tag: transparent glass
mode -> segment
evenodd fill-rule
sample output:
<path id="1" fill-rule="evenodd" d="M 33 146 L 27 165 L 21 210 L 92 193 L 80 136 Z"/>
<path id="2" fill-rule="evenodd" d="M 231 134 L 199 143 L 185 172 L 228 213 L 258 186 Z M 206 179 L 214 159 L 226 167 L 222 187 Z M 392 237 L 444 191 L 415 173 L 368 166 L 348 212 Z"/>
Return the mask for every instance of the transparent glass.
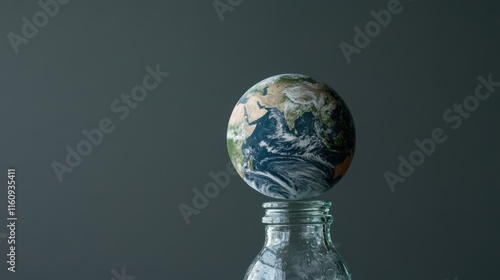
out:
<path id="1" fill-rule="evenodd" d="M 266 225 L 265 230 L 266 234 L 265 243 L 262 249 L 249 267 L 243 280 L 352 280 L 351 275 L 342 257 L 333 245 L 330 235 L 330 226 L 334 219 L 329 213 L 331 203 L 327 201 L 285 201 L 281 202 L 264 202 L 265 214 L 261 221 Z"/>

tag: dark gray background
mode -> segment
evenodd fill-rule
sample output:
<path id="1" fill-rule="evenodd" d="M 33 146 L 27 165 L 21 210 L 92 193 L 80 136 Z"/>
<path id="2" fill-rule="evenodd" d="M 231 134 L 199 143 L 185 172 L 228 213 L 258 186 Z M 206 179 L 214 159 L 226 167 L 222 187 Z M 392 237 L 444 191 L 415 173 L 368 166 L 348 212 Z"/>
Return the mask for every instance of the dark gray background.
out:
<path id="1" fill-rule="evenodd" d="M 228 159 L 225 141 L 226 124 L 235 102 L 250 86 L 269 76 L 282 73 L 303 73 L 329 84 L 342 96 L 350 108 L 356 123 L 357 149 L 353 164 L 344 179 L 331 191 L 318 198 L 333 201 L 333 237 L 356 279 L 497 279 L 500 243 L 498 169 L 500 132 L 498 128 L 500 88 L 454 131 L 442 118 L 443 112 L 474 92 L 478 76 L 493 73 L 493 80 L 500 80 L 499 1 L 402 1 L 403 10 L 348 64 L 338 45 L 343 41 L 353 45 L 354 26 L 362 27 L 373 18 L 369 11 L 385 9 L 388 1 L 244 1 L 220 20 L 211 1 L 71 1 L 15 54 L 6 34 L 21 32 L 23 15 L 29 18 L 40 9 L 36 1 L 3 0 L 0 5 L 0 78 L 0 233 L 6 233 L 6 168 L 16 166 L 18 188 L 17 273 L 6 272 L 7 240 L 0 239 L 0 279 L 116 279 L 111 271 L 124 269 L 137 280 L 170 279 L 242 279 L 247 267 L 263 245 L 262 202 L 270 200 L 246 186 L 240 178 L 232 175 L 230 184 L 186 225 L 177 207 L 181 203 L 191 204 L 194 187 L 199 189 L 212 180 L 207 173 L 224 170 Z M 112 119 L 117 128 L 60 183 L 50 165 L 54 161 L 64 162 L 66 144 L 74 147 L 83 137 L 80 130 L 96 128 L 103 117 Z M 443 127 L 449 138 L 403 183 L 398 183 L 393 193 L 382 175 L 386 171 L 396 172 L 399 154 L 406 157 L 415 148 L 414 139 L 428 138 L 435 127 Z M 172 74 L 121 122 L 110 110 L 110 102 L 141 82 L 147 65 L 156 66 Z"/>

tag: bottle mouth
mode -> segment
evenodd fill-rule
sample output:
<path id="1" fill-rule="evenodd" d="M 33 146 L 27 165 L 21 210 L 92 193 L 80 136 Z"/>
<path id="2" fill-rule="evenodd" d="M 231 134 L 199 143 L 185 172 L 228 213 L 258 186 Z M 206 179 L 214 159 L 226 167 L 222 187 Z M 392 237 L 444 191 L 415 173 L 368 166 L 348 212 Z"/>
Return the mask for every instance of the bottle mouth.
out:
<path id="1" fill-rule="evenodd" d="M 265 209 L 265 214 L 262 219 L 262 223 L 267 224 L 285 224 L 289 225 L 298 224 L 331 224 L 333 221 L 333 217 L 328 213 L 332 204 L 328 201 L 315 200 L 313 201 L 276 201 L 263 203 L 262 207 Z"/>

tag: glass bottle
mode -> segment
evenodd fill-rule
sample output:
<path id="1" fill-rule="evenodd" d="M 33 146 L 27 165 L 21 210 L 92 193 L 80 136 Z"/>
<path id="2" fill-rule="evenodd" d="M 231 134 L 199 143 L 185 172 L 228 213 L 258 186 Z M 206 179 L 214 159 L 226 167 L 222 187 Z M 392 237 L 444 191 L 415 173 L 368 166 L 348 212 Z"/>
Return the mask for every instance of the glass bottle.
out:
<path id="1" fill-rule="evenodd" d="M 328 213 L 332 202 L 324 201 L 279 201 L 264 203 L 265 215 L 262 219 L 262 223 L 266 225 L 265 229 L 266 235 L 265 244 L 246 272 L 244 280 L 352 280 L 351 275 L 343 259 L 332 243 L 330 236 L 330 227 L 334 218 Z"/>

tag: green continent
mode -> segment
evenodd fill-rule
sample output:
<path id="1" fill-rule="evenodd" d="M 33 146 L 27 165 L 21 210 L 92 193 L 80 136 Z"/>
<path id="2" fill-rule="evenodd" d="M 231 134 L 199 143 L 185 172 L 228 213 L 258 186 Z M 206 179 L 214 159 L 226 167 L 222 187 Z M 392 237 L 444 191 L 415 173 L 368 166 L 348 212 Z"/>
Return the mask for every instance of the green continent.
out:
<path id="1" fill-rule="evenodd" d="M 289 129 L 297 134 L 295 127 L 295 122 L 307 112 L 311 112 L 316 119 L 323 125 L 329 128 L 334 128 L 335 122 L 332 118 L 333 113 L 337 106 L 335 99 L 329 93 L 317 92 L 318 95 L 323 94 L 325 99 L 325 105 L 319 108 L 311 104 L 303 104 L 297 103 L 286 97 L 284 102 L 288 102 L 286 108 L 283 113 L 288 125 Z M 320 135 L 318 135 L 322 141 L 329 149 L 334 150 L 334 144 L 330 142 L 330 136 L 325 132 Z M 334 139 L 335 144 L 343 142 L 343 137 L 344 136 L 340 135 Z"/>
<path id="2" fill-rule="evenodd" d="M 295 84 L 303 82 L 308 82 L 316 85 L 317 81 L 309 77 L 298 77 L 282 76 L 276 81 L 290 84 Z"/>

